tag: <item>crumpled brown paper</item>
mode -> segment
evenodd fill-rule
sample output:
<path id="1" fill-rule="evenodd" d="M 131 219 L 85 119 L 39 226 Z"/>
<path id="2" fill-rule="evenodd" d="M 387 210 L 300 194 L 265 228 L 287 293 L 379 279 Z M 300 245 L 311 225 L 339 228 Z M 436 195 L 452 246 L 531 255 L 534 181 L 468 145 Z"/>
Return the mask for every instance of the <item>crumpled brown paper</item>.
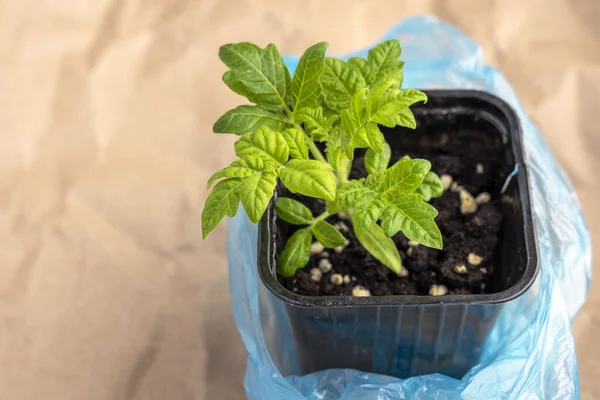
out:
<path id="1" fill-rule="evenodd" d="M 487 60 L 506 74 L 570 175 L 582 201 L 598 247 L 599 211 L 595 206 L 600 189 L 597 172 L 600 167 L 600 45 L 600 5 L 596 0 L 466 1 L 263 1 L 119 0 L 93 2 L 40 0 L 0 2 L 0 337 L 0 399 L 16 400 L 177 399 L 243 399 L 244 350 L 232 319 L 227 286 L 225 230 L 223 225 L 205 241 L 201 241 L 200 218 L 208 175 L 231 160 L 233 137 L 212 135 L 211 126 L 219 115 L 243 101 L 220 82 L 223 68 L 216 55 L 220 44 L 245 40 L 265 44 L 273 41 L 286 53 L 297 53 L 317 41 L 328 40 L 331 53 L 341 53 L 373 43 L 394 23 L 406 15 L 432 13 L 457 25 L 484 46 Z M 593 335 L 600 329 L 600 296 L 596 282 L 591 288 L 589 302 L 576 323 L 583 399 L 597 398 L 600 367 L 600 345 Z"/>

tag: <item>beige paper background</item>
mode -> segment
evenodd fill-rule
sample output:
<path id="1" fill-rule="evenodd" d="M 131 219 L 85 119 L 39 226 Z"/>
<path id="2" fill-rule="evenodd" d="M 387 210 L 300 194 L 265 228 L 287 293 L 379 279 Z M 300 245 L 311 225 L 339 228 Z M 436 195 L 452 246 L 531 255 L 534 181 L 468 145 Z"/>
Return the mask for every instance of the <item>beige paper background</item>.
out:
<path id="1" fill-rule="evenodd" d="M 600 4 L 597 0 L 411 1 L 130 0 L 124 1 L 39 0 L 35 1 L 0 1 L 0 320 L 0 400 L 199 399 L 243 399 L 244 350 L 232 319 L 227 284 L 225 230 L 222 225 L 206 242 L 200 239 L 200 211 L 206 195 L 204 184 L 210 173 L 230 161 L 233 137 L 214 137 L 210 128 L 218 115 L 242 101 L 221 83 L 222 68 L 217 57 L 218 45 L 232 41 L 275 42 L 284 52 L 297 53 L 316 41 L 329 40 L 331 52 L 340 53 L 370 44 L 404 15 L 432 13 L 457 25 L 484 46 L 487 60 L 506 74 L 575 183 L 599 250 L 600 214 L 597 208 L 600 137 Z M 587 304 L 575 323 L 583 399 L 599 399 L 600 345 L 597 338 L 600 327 L 600 283 L 593 283 Z"/>

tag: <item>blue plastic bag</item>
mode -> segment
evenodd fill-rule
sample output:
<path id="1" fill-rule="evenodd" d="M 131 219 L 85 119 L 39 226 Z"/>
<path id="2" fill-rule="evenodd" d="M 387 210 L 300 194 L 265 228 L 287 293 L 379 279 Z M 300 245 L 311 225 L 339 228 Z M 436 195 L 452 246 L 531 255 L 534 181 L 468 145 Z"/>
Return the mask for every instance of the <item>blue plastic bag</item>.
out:
<path id="1" fill-rule="evenodd" d="M 571 324 L 572 320 L 584 302 L 591 276 L 591 250 L 588 230 L 575 194 L 564 172 L 557 163 L 543 138 L 528 117 L 509 84 L 499 72 L 483 64 L 481 48 L 457 29 L 436 19 L 419 17 L 404 20 L 392 29 L 383 39 L 398 38 L 402 44 L 406 87 L 447 88 L 484 90 L 503 98 L 517 111 L 522 123 L 525 149 L 532 187 L 532 198 L 540 252 L 540 275 L 534 286 L 527 294 L 505 306 L 487 341 L 481 361 L 460 380 L 437 374 L 414 377 L 405 380 L 352 370 L 328 370 L 301 377 L 282 377 L 275 367 L 266 349 L 261 325 L 258 302 L 256 261 L 257 227 L 251 224 L 242 210 L 228 222 L 229 276 L 235 320 L 249 355 L 244 385 L 249 399 L 298 399 L 371 399 L 376 400 L 409 399 L 579 399 L 578 369 Z M 284 60 L 292 72 L 296 67 L 297 59 L 289 57 Z M 348 56 L 365 55 L 365 50 Z"/>

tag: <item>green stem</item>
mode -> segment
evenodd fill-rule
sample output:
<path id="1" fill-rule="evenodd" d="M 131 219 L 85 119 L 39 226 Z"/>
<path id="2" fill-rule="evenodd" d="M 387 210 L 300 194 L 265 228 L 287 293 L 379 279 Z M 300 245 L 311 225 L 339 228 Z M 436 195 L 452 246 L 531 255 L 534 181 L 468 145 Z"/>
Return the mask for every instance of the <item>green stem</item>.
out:
<path id="1" fill-rule="evenodd" d="M 331 168 L 329 163 L 323 154 L 318 148 L 316 144 L 310 137 L 302 127 L 302 126 L 292 120 L 292 122 L 296 128 L 302 131 L 306 139 L 307 144 L 311 153 L 315 159 L 326 164 Z M 347 182 L 348 173 L 347 171 L 340 176 L 339 170 L 336 179 L 338 186 L 341 186 L 341 184 Z"/>
<path id="2" fill-rule="evenodd" d="M 315 143 L 310 137 L 304 130 L 301 125 L 298 124 L 294 122 L 294 126 L 298 129 L 299 129 L 304 133 L 309 149 L 311 153 L 315 159 L 327 164 L 328 164 L 327 160 L 318 148 Z"/>
<path id="3" fill-rule="evenodd" d="M 290 120 L 293 120 L 293 114 L 291 110 L 288 105 L 284 102 L 283 104 L 284 106 L 284 110 Z"/>
<path id="4" fill-rule="evenodd" d="M 337 175 L 337 179 L 339 184 L 347 183 L 348 181 L 349 172 L 348 168 L 350 160 L 349 161 L 346 157 L 342 157 L 340 164 L 338 167 Z"/>
<path id="5" fill-rule="evenodd" d="M 324 220 L 330 216 L 332 214 L 329 214 L 326 210 L 325 212 L 319 215 L 318 217 L 314 218 L 313 223 L 312 222 L 313 226 L 316 222 Z"/>
<path id="6" fill-rule="evenodd" d="M 352 208 L 348 208 L 348 209 L 341 211 L 344 213 L 349 216 L 351 221 L 354 222 L 354 213 Z"/>
<path id="7" fill-rule="evenodd" d="M 311 140 L 305 132 L 305 134 L 308 140 L 307 141 L 309 149 L 314 157 L 318 160 L 324 163 L 328 164 L 327 160 L 318 148 L 312 139 Z"/>
<path id="8" fill-rule="evenodd" d="M 348 179 L 350 175 L 350 171 L 352 170 L 353 160 L 348 160 L 346 167 L 346 179 Z"/>

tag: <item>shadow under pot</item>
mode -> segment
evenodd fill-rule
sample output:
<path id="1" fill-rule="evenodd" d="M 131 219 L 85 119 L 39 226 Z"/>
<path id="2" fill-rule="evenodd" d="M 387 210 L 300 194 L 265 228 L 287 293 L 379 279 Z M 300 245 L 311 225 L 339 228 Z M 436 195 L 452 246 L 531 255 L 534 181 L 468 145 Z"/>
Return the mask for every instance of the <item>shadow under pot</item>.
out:
<path id="1" fill-rule="evenodd" d="M 515 112 L 499 98 L 482 91 L 426 91 L 429 103 L 412 106 L 418 129 L 394 128 L 383 132 L 392 149 L 392 163 L 404 155 L 431 160 L 433 171 L 446 177 L 448 188 L 440 198 L 431 201 L 440 213 L 436 220 L 444 238 L 444 250 L 438 251 L 409 243 L 401 233 L 394 237 L 407 272 L 398 276 L 368 255 L 356 242 L 350 228 L 344 232 L 350 243 L 344 250 L 311 255 L 311 262 L 289 279 L 277 276 L 276 259 L 286 240 L 296 228 L 278 219 L 272 203 L 259 224 L 258 262 L 261 323 L 268 351 L 282 375 L 302 375 L 331 368 L 347 368 L 404 378 L 431 373 L 441 373 L 459 379 L 479 361 L 487 337 L 504 305 L 525 294 L 536 278 L 538 271 L 537 243 L 535 239 L 529 185 L 521 140 L 521 128 Z M 466 191 L 479 201 L 477 211 L 461 214 L 461 191 Z M 280 187 L 275 195 L 299 198 L 316 213 L 325 206 L 317 200 L 292 195 Z M 310 269 L 318 268 L 324 257 L 333 267 L 316 282 L 310 279 Z M 354 179 L 364 176 L 363 154 L 357 152 L 351 174 Z M 371 295 L 367 297 L 352 297 L 352 290 L 359 285 L 366 287 Z M 330 281 L 334 272 L 347 278 L 338 286 Z M 329 221 L 343 228 L 351 223 L 334 216 Z"/>

